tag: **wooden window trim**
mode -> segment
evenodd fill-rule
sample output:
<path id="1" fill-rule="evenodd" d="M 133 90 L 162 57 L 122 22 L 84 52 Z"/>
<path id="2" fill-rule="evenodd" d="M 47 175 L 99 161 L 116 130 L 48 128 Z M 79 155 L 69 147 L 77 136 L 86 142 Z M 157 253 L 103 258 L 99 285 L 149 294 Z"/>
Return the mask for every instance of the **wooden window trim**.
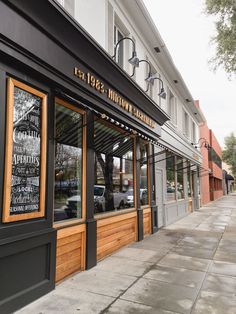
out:
<path id="1" fill-rule="evenodd" d="M 45 216 L 45 200 L 46 178 L 46 154 L 47 120 L 47 95 L 31 87 L 12 78 L 8 78 L 7 91 L 7 104 L 6 127 L 6 141 L 5 162 L 4 185 L 3 215 L 2 220 L 5 223 L 43 217 Z M 42 99 L 41 106 L 41 121 L 40 154 L 40 190 L 39 211 L 37 212 L 21 214 L 14 215 L 10 215 L 10 205 L 11 201 L 10 199 L 11 189 L 12 167 L 13 138 L 13 125 L 14 103 L 14 88 L 17 87 L 41 98 Z"/>
<path id="2" fill-rule="evenodd" d="M 56 222 L 53 223 L 53 227 L 57 229 L 68 227 L 75 225 L 81 224 L 85 222 L 86 214 L 86 155 L 87 151 L 86 146 L 87 148 L 86 142 L 87 144 L 86 131 L 86 112 L 83 110 L 59 98 L 55 97 L 54 102 L 56 104 L 58 104 L 76 112 L 80 113 L 82 116 L 82 126 L 83 124 L 82 133 L 82 137 L 83 135 L 82 142 L 82 218 L 73 218 L 69 220 L 60 221 Z M 54 210 L 54 205 L 53 208 Z"/>

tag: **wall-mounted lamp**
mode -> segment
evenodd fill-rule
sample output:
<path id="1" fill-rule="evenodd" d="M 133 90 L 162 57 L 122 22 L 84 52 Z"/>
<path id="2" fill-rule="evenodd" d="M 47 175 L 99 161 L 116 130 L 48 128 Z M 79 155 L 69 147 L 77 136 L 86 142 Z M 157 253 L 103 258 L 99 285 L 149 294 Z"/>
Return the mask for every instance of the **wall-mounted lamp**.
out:
<path id="1" fill-rule="evenodd" d="M 164 89 L 164 85 L 162 80 L 154 75 L 155 74 L 150 74 L 145 80 L 147 81 L 148 85 L 147 90 L 145 91 L 146 93 L 149 89 L 149 86 L 154 84 L 154 80 L 157 79 L 161 82 L 161 89 L 159 94 L 157 95 L 164 99 L 166 99 L 166 93 Z"/>
<path id="2" fill-rule="evenodd" d="M 137 56 L 135 43 L 133 39 L 129 37 L 124 37 L 118 41 L 114 48 L 114 55 L 111 57 L 114 59 L 116 57 L 117 49 L 120 44 L 123 40 L 130 40 L 132 43 L 133 49 L 131 58 L 128 59 L 128 62 L 135 68 L 139 66 L 139 58 Z"/>
<path id="3" fill-rule="evenodd" d="M 204 146 L 207 150 L 210 150 L 211 147 L 209 143 L 206 139 L 206 138 L 201 137 L 196 143 L 190 143 L 196 148 L 200 148 Z M 202 139 L 203 141 L 200 143 L 200 142 Z M 200 146 L 196 146 L 199 144 L 200 144 Z"/>
<path id="4" fill-rule="evenodd" d="M 133 72 L 131 76 L 132 77 L 135 73 L 135 71 L 136 67 L 139 67 L 139 65 L 142 61 L 143 62 L 147 63 L 149 67 L 148 75 L 147 79 L 151 74 L 151 66 L 150 62 L 144 59 L 140 60 L 139 59 L 139 64 L 137 66 L 133 68 Z"/>

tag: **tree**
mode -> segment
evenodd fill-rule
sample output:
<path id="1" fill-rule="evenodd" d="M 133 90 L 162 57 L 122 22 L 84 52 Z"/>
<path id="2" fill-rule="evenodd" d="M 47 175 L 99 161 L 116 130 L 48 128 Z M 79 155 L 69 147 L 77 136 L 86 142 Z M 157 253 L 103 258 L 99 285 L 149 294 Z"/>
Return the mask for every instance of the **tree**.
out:
<path id="1" fill-rule="evenodd" d="M 222 65 L 227 73 L 231 76 L 236 74 L 236 0 L 205 0 L 206 10 L 206 14 L 216 16 L 216 34 L 213 38 L 213 41 L 216 45 L 216 54 L 210 62 L 212 63 L 214 70 L 215 70 Z"/>
<path id="2" fill-rule="evenodd" d="M 104 160 L 101 153 L 100 152 L 96 152 L 96 155 L 97 159 L 99 162 L 102 169 L 103 174 L 105 183 L 105 191 L 104 195 L 105 199 L 105 209 L 112 210 L 114 209 L 114 203 L 113 184 L 113 177 L 114 159 L 112 153 L 105 154 Z"/>
<path id="3" fill-rule="evenodd" d="M 233 132 L 229 136 L 225 137 L 225 148 L 222 153 L 223 162 L 224 160 L 231 168 L 232 173 L 235 178 L 236 178 L 236 138 Z"/>

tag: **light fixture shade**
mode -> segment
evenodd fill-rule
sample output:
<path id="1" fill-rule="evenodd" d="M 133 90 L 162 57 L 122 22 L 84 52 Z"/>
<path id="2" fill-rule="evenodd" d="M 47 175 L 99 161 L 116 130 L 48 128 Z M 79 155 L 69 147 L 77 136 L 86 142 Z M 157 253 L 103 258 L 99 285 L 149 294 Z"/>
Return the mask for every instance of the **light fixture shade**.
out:
<path id="1" fill-rule="evenodd" d="M 154 84 L 154 80 L 158 78 L 153 74 L 151 74 L 145 79 L 146 81 L 146 82 L 152 85 Z"/>
<path id="2" fill-rule="evenodd" d="M 160 93 L 158 94 L 161 98 L 166 99 L 166 93 L 164 89 L 165 88 L 161 88 Z"/>
<path id="3" fill-rule="evenodd" d="M 131 65 L 135 67 L 139 67 L 139 57 L 138 59 L 137 55 L 135 51 L 133 51 L 132 56 L 129 60 L 128 58 L 128 61 Z"/>

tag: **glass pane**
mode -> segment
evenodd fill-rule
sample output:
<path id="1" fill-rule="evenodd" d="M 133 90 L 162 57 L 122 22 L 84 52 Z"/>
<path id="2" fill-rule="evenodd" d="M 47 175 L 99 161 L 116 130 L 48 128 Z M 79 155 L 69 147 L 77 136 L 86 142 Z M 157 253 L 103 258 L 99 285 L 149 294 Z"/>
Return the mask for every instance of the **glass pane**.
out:
<path id="1" fill-rule="evenodd" d="M 167 186 L 167 201 L 174 201 L 176 198 L 175 194 L 176 190 L 175 183 L 175 158 L 173 154 L 167 153 L 166 158 L 166 168 Z"/>
<path id="2" fill-rule="evenodd" d="M 121 41 L 118 46 L 117 51 L 118 49 L 118 55 L 117 59 L 118 57 L 117 63 L 118 61 L 119 66 L 123 68 L 123 64 L 124 50 L 124 41 Z M 118 29 L 117 33 L 118 37 L 118 41 L 116 42 L 118 42 L 124 37 Z"/>
<path id="3" fill-rule="evenodd" d="M 56 140 L 55 173 L 55 182 L 54 205 L 54 220 L 57 221 L 74 218 L 82 218 L 82 115 L 61 105 L 56 104 Z"/>
<path id="4" fill-rule="evenodd" d="M 183 171 L 183 159 L 181 157 L 177 157 L 176 159 L 177 163 L 177 198 L 179 199 L 183 199 L 184 197 L 184 188 Z"/>
<path id="5" fill-rule="evenodd" d="M 190 167 L 191 165 L 188 161 L 187 180 L 188 196 L 188 197 L 192 197 L 192 186 L 191 173 L 191 169 Z"/>
<path id="6" fill-rule="evenodd" d="M 10 210 L 10 215 L 16 215 L 35 212 L 39 212 L 40 188 L 39 189 L 40 181 L 40 155 L 41 133 L 41 98 L 17 87 L 14 87 L 14 104 L 13 127 L 13 144 L 12 177 L 11 197 Z"/>
<path id="7" fill-rule="evenodd" d="M 133 139 L 118 130 L 120 129 L 114 129 L 112 125 L 102 123 L 102 122 L 95 121 L 95 150 L 94 165 L 95 171 L 94 194 L 94 199 L 95 213 L 99 213 L 124 209 L 134 206 L 133 179 Z"/>
<path id="8" fill-rule="evenodd" d="M 147 164 L 148 148 L 147 144 L 141 141 L 140 144 L 140 201 L 141 205 L 147 205 L 148 203 L 148 171 Z"/>

